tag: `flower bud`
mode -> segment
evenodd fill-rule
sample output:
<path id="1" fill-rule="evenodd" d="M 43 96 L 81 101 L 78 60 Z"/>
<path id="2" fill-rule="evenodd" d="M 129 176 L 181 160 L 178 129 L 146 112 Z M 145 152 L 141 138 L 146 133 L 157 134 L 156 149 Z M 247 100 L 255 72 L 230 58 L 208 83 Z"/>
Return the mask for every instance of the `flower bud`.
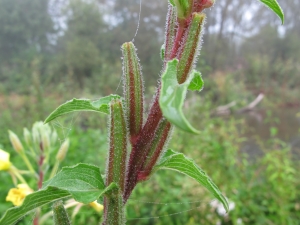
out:
<path id="1" fill-rule="evenodd" d="M 56 143 L 58 139 L 58 136 L 56 131 L 54 129 L 51 135 L 50 142 L 51 140 L 51 144 L 53 147 Z"/>
<path id="2" fill-rule="evenodd" d="M 53 207 L 53 213 L 54 225 L 69 225 L 71 224 L 66 210 L 61 200 L 54 203 L 52 209 Z"/>
<path id="3" fill-rule="evenodd" d="M 28 129 L 26 128 L 23 129 L 23 134 L 25 141 L 28 146 L 32 146 L 32 137 Z"/>
<path id="4" fill-rule="evenodd" d="M 61 146 L 56 156 L 56 159 L 60 162 L 62 162 L 65 158 L 69 148 L 69 139 L 66 139 Z"/>
<path id="5" fill-rule="evenodd" d="M 42 144 L 43 148 L 47 150 L 50 148 L 50 138 L 47 132 L 42 132 L 41 134 Z"/>
<path id="6" fill-rule="evenodd" d="M 124 189 L 125 178 L 127 151 L 127 131 L 125 117 L 123 109 L 121 100 L 117 99 L 112 101 L 110 107 L 110 124 L 109 131 L 110 129 L 109 146 L 109 152 L 107 170 L 106 184 L 107 186 L 111 183 L 114 182 L 119 186 L 121 193 Z"/>
<path id="7" fill-rule="evenodd" d="M 205 9 L 208 8 L 212 7 L 214 5 L 215 1 L 216 0 L 194 0 L 193 7 L 193 12 L 200 12 Z"/>
<path id="8" fill-rule="evenodd" d="M 177 19 L 176 16 L 176 8 L 170 5 L 169 5 L 167 17 L 166 30 L 165 36 L 164 53 L 164 62 L 166 62 L 169 60 L 171 60 L 172 49 L 173 47 L 176 34 Z"/>
<path id="9" fill-rule="evenodd" d="M 0 171 L 3 170 L 9 170 L 10 166 L 11 168 L 11 163 L 9 157 L 10 159 L 10 154 L 5 151 L 0 149 Z"/>
<path id="10" fill-rule="evenodd" d="M 33 142 L 35 143 L 32 143 L 36 146 L 40 146 L 41 140 L 39 129 L 39 124 L 40 124 L 39 122 L 35 122 L 32 128 L 32 134 Z"/>
<path id="11" fill-rule="evenodd" d="M 191 12 L 192 8 L 192 0 L 172 0 L 171 4 L 173 3 L 176 7 L 177 11 L 177 15 L 178 19 L 184 19 L 188 18 Z"/>
<path id="12" fill-rule="evenodd" d="M 122 195 L 123 195 L 125 183 L 125 177 L 127 157 L 127 131 L 125 117 L 122 106 L 121 100 L 117 99 L 111 101 L 110 108 L 110 124 L 109 129 L 110 133 L 109 140 L 109 152 L 106 176 L 106 184 L 107 186 L 113 182 L 117 184 L 119 188 L 112 190 L 112 192 L 109 196 L 105 196 L 104 201 L 104 207 L 103 224 L 107 225 L 120 224 L 125 224 L 123 201 Z"/>
<path id="13" fill-rule="evenodd" d="M 40 121 L 38 122 L 37 123 L 37 128 L 40 138 L 41 148 L 42 146 L 43 150 L 48 151 L 50 147 L 51 143 L 50 142 L 51 128 L 48 124 L 44 124 L 44 123 Z"/>
<path id="14" fill-rule="evenodd" d="M 17 135 L 11 131 L 9 131 L 9 138 L 13 147 L 17 153 L 22 153 L 24 150 L 23 146 Z"/>
<path id="15" fill-rule="evenodd" d="M 177 57 L 179 61 L 177 68 L 177 75 L 178 83 L 180 84 L 186 81 L 186 80 L 196 61 L 197 56 L 200 48 L 200 43 L 202 27 L 204 23 L 205 18 L 205 14 L 201 13 L 193 13 L 192 18 L 191 24 L 189 26 L 186 34 L 184 38 L 184 43 L 185 43 L 179 50 Z"/>
<path id="16" fill-rule="evenodd" d="M 136 136 L 142 128 L 143 122 L 143 83 L 140 64 L 137 56 L 135 47 L 132 42 L 127 42 L 122 45 L 123 61 L 124 85 L 125 107 L 129 124 L 129 130 L 133 141 Z"/>

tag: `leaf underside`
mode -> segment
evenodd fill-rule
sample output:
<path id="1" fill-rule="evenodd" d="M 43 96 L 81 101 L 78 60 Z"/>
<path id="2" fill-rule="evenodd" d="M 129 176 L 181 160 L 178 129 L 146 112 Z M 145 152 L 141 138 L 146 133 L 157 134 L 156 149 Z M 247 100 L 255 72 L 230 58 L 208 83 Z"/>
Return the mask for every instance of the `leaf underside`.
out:
<path id="1" fill-rule="evenodd" d="M 98 112 L 106 114 L 109 114 L 109 103 L 114 99 L 118 99 L 121 97 L 117 95 L 110 95 L 105 97 L 104 97 L 94 101 L 86 99 L 75 99 L 68 101 L 65 103 L 61 105 L 50 114 L 46 119 L 44 123 L 47 123 L 61 116 L 72 112 L 81 111 L 91 111 Z"/>
<path id="2" fill-rule="evenodd" d="M 159 103 L 164 117 L 170 122 L 179 128 L 190 133 L 199 134 L 199 131 L 194 128 L 188 121 L 184 115 L 182 110 L 184 102 L 188 88 L 195 74 L 199 74 L 193 72 L 185 83 L 179 84 L 177 80 L 177 69 L 178 59 L 173 60 L 168 62 L 165 71 L 162 76 L 161 90 L 160 94 Z M 191 88 L 195 88 L 194 86 Z M 199 85 L 196 86 L 199 87 Z"/>
<path id="3" fill-rule="evenodd" d="M 180 153 L 177 153 L 170 149 L 166 151 L 166 152 L 157 165 L 155 166 L 154 171 L 156 171 L 160 169 L 168 169 L 177 171 L 186 175 L 187 175 L 195 180 L 202 185 L 216 197 L 223 205 L 227 212 L 228 212 L 229 207 L 228 206 L 228 202 L 219 189 L 202 169 L 195 164 L 192 160 L 187 158 L 184 154 Z"/>
<path id="4" fill-rule="evenodd" d="M 192 76 L 193 78 L 190 83 L 188 87 L 188 90 L 195 91 L 201 91 L 203 89 L 204 83 L 203 78 L 202 80 L 201 73 L 199 72 L 194 70 L 192 73 Z"/>

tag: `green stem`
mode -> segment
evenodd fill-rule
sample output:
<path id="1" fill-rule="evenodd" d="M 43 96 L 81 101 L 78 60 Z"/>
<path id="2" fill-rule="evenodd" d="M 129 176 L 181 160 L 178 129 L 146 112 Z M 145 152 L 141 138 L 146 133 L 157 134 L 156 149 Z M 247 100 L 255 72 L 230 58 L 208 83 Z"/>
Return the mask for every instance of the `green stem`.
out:
<path id="1" fill-rule="evenodd" d="M 110 109 L 110 134 L 109 138 L 110 142 L 110 146 L 108 160 L 107 169 L 106 184 L 107 186 L 114 182 L 118 185 L 118 189 L 113 191 L 109 195 L 104 198 L 104 208 L 103 225 L 125 225 L 124 207 L 123 198 L 124 187 L 126 167 L 127 157 L 127 145 L 128 141 L 127 138 L 128 136 L 124 112 L 121 100 L 115 100 L 111 102 Z"/>
<path id="2" fill-rule="evenodd" d="M 104 219 L 102 225 L 125 225 L 126 222 L 124 210 L 124 205 L 122 195 L 119 190 L 115 190 L 110 196 L 104 198 Z"/>
<path id="3" fill-rule="evenodd" d="M 13 174 L 19 179 L 21 183 L 27 184 L 26 180 L 24 179 L 22 175 L 21 175 L 16 167 L 13 166 L 12 165 L 10 170 L 12 173 Z"/>
<path id="4" fill-rule="evenodd" d="M 58 161 L 56 161 L 54 166 L 51 172 L 49 179 L 54 177 L 59 167 L 60 162 Z"/>
<path id="5" fill-rule="evenodd" d="M 34 174 L 36 173 L 32 165 L 28 159 L 25 153 L 21 152 L 23 153 L 20 153 L 20 155 L 24 161 L 30 172 Z"/>

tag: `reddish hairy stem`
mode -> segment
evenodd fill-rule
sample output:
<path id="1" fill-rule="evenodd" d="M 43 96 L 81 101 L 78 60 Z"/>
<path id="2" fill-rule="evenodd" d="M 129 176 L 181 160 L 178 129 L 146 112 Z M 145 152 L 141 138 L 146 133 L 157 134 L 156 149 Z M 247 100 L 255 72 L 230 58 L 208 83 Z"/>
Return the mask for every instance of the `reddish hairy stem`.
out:
<path id="1" fill-rule="evenodd" d="M 133 143 L 132 151 L 131 151 L 126 178 L 125 191 L 123 196 L 124 202 L 126 202 L 138 181 L 138 176 L 139 172 L 141 172 L 143 164 L 144 164 L 147 156 L 147 148 L 149 146 L 155 135 L 156 130 L 163 117 L 159 104 L 160 88 L 160 84 L 156 93 L 155 98 L 148 117 L 146 122 L 141 131 L 136 138 L 135 143 Z M 176 57 L 182 41 L 184 37 L 188 27 L 190 21 L 190 17 L 188 20 L 180 21 L 178 27 L 175 39 L 170 58 L 172 59 Z M 156 159 L 154 164 L 161 154 L 161 150 L 158 149 Z M 168 137 L 170 129 L 167 129 L 164 136 Z M 150 171 L 153 168 L 149 168 Z"/>
<path id="2" fill-rule="evenodd" d="M 137 139 L 136 144 L 133 146 L 128 165 L 129 167 L 127 173 L 127 177 L 124 195 L 124 201 L 126 202 L 137 183 L 137 177 L 140 170 L 144 162 L 147 155 L 145 148 L 149 145 L 155 134 L 155 131 L 159 123 L 162 118 L 162 113 L 159 104 L 159 90 L 158 88 L 156 96 L 148 117 L 146 122 L 140 134 Z"/>
<path id="3" fill-rule="evenodd" d="M 183 36 L 185 28 L 181 26 L 179 26 L 177 32 L 174 44 L 171 55 L 170 60 L 176 57 L 178 49 L 179 49 L 181 40 Z"/>
<path id="4" fill-rule="evenodd" d="M 156 128 L 160 122 L 163 117 L 159 104 L 160 88 L 160 84 L 156 93 L 155 98 L 146 122 L 141 131 L 137 137 L 131 151 L 126 178 L 125 190 L 123 198 L 125 203 L 126 202 L 138 181 L 138 174 L 142 167 L 145 161 L 147 154 L 145 149 L 151 142 L 154 137 Z M 171 55 L 171 60 L 175 57 L 180 46 L 180 43 L 185 31 L 183 24 L 182 22 L 178 28 L 174 44 Z"/>
<path id="5" fill-rule="evenodd" d="M 154 152 L 151 156 L 150 160 L 147 162 L 145 163 L 148 165 L 144 165 L 143 171 L 141 171 L 138 175 L 138 181 L 142 181 L 148 179 L 149 175 L 151 174 L 152 170 L 160 156 L 163 150 L 169 136 L 170 130 L 171 130 L 171 126 L 170 122 L 167 122 L 163 127 L 163 131 L 162 135 L 159 140 L 157 144 L 156 148 Z"/>
<path id="6" fill-rule="evenodd" d="M 44 173 L 42 169 L 43 161 L 44 161 L 44 157 L 45 156 L 41 155 L 39 161 L 38 166 L 39 164 L 39 176 L 38 185 L 38 189 L 41 189 L 42 187 L 42 185 L 44 177 Z"/>
<path id="7" fill-rule="evenodd" d="M 33 225 L 39 225 L 39 221 L 37 216 L 36 216 L 33 221 Z"/>

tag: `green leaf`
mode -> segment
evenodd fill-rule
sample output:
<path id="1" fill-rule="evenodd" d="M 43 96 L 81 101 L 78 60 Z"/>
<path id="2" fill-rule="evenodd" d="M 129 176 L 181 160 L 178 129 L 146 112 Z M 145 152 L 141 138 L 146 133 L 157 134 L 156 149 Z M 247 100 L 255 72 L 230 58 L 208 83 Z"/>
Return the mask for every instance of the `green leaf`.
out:
<path id="1" fill-rule="evenodd" d="M 115 187 L 117 187 L 115 183 L 112 184 L 106 188 L 99 169 L 98 167 L 91 165 L 81 163 L 71 167 L 65 167 L 50 180 L 44 183 L 44 188 L 49 186 L 56 187 L 62 190 L 68 191 L 76 201 L 81 202 L 87 204 L 96 200 L 108 191 Z"/>
<path id="2" fill-rule="evenodd" d="M 107 114 L 109 114 L 109 103 L 110 103 L 112 99 L 118 99 L 121 97 L 117 95 L 110 95 L 105 97 L 104 97 L 94 101 L 86 99 L 74 99 L 67 102 L 61 105 L 48 116 L 44 123 L 47 123 L 65 114 L 70 113 L 76 111 L 93 111 L 102 113 Z"/>
<path id="3" fill-rule="evenodd" d="M 81 202 L 85 204 L 92 202 L 96 200 L 105 194 L 109 195 L 113 190 L 118 189 L 118 187 L 115 183 L 111 183 L 109 186 L 105 187 L 100 171 L 98 167 L 86 164 L 79 164 L 72 167 L 65 167 L 54 177 L 50 180 L 44 183 L 43 189 L 27 196 L 21 206 L 12 208 L 8 210 L 0 220 L 0 225 L 12 225 L 14 224 L 23 217 L 35 209 L 49 203 L 68 197 L 73 197 L 77 201 Z"/>
<path id="4" fill-rule="evenodd" d="M 170 4 L 173 6 L 175 6 L 175 4 L 173 0 L 169 0 Z"/>
<path id="5" fill-rule="evenodd" d="M 6 211 L 6 212 L 0 221 L 0 225 L 12 225 L 35 209 L 44 205 L 52 202 L 66 197 L 70 197 L 70 194 L 66 191 L 53 187 L 49 187 L 46 189 L 44 189 L 31 194 L 27 196 L 26 197 L 22 205 L 18 207 L 14 207 Z"/>
<path id="6" fill-rule="evenodd" d="M 197 71 L 193 70 L 192 74 L 193 78 L 188 87 L 189 90 L 196 91 L 201 91 L 203 89 L 204 83 L 204 82 L 201 76 L 201 73 Z"/>
<path id="7" fill-rule="evenodd" d="M 159 101 L 160 106 L 163 114 L 166 119 L 173 124 L 179 128 L 185 131 L 197 134 L 199 134 L 199 131 L 192 127 L 185 117 L 182 110 L 183 105 L 187 90 L 190 83 L 193 78 L 194 72 L 187 80 L 187 81 L 181 84 L 178 84 L 177 77 L 177 69 L 178 59 L 173 60 L 168 62 L 166 66 L 166 69 L 162 76 L 161 91 Z"/>
<path id="8" fill-rule="evenodd" d="M 222 194 L 219 189 L 202 169 L 197 166 L 191 159 L 189 159 L 181 153 L 177 153 L 170 149 L 166 151 L 166 152 L 158 164 L 154 167 L 154 171 L 156 171 L 160 169 L 167 169 L 174 170 L 189 176 L 194 179 L 199 183 L 201 184 L 217 198 L 223 205 L 227 212 L 228 212 L 229 208 L 228 207 L 228 203 L 226 199 Z"/>
<path id="9" fill-rule="evenodd" d="M 278 3 L 277 0 L 259 0 L 267 6 L 273 11 L 274 11 L 281 20 L 283 25 L 284 21 L 284 14 L 282 9 Z"/>

